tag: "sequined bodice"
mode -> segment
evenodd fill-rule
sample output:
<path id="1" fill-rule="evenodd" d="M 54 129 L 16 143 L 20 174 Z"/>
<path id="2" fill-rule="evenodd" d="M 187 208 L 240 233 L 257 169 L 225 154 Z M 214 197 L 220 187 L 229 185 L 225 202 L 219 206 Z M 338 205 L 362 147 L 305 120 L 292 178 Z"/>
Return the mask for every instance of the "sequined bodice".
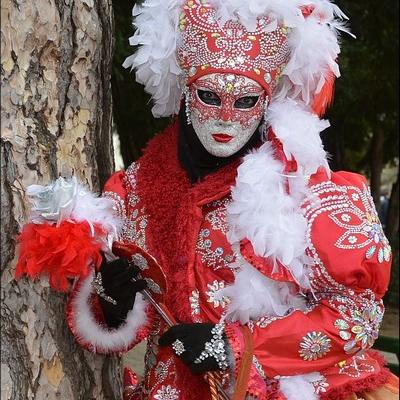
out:
<path id="1" fill-rule="evenodd" d="M 214 201 L 206 205 L 202 208 L 203 218 L 198 235 L 195 253 L 195 260 L 193 268 L 194 284 L 195 287 L 192 292 L 190 298 L 192 318 L 194 322 L 201 322 L 210 321 L 217 322 L 220 318 L 229 300 L 221 295 L 217 292 L 228 284 L 233 282 L 234 278 L 230 265 L 234 260 L 234 254 L 228 241 L 226 236 L 228 228 L 226 220 L 226 208 L 230 201 L 229 196 L 222 199 Z"/>

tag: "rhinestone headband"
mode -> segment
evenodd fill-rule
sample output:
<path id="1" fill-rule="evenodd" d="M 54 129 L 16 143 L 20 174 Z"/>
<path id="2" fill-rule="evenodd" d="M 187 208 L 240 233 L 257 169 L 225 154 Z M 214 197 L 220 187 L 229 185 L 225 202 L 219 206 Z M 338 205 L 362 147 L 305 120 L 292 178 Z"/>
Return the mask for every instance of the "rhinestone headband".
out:
<path id="1" fill-rule="evenodd" d="M 290 55 L 290 50 L 287 42 L 288 28 L 278 24 L 277 20 L 272 20 L 265 16 L 258 19 L 257 27 L 254 32 L 249 32 L 240 22 L 233 20 L 228 20 L 222 27 L 217 20 L 215 9 L 211 7 L 209 2 L 187 1 L 179 18 L 179 28 L 181 32 L 181 43 L 178 49 L 178 60 L 189 84 L 201 76 L 215 72 L 231 72 L 244 75 L 256 81 L 268 91 L 272 91 Z"/>
<path id="2" fill-rule="evenodd" d="M 332 0 L 242 0 L 145 0 L 134 6 L 133 10 L 135 33 L 129 40 L 137 51 L 125 60 L 124 67 L 135 69 L 137 82 L 142 83 L 154 101 L 153 114 L 157 117 L 175 115 L 179 112 L 184 88 L 201 76 L 213 73 L 227 73 L 246 76 L 258 82 L 268 93 L 273 103 L 291 99 L 319 115 L 323 114 L 332 99 L 334 79 L 341 76 L 337 62 L 340 51 L 338 36 L 339 31 L 350 33 L 342 21 L 348 19 Z"/>

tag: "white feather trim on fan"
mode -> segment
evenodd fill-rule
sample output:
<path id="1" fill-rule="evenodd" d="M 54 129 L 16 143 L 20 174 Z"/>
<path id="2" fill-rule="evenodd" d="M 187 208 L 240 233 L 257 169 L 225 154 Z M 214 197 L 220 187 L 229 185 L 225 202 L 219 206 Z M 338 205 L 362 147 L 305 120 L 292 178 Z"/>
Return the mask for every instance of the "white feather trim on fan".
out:
<path id="1" fill-rule="evenodd" d="M 145 311 L 147 306 L 141 295 L 137 295 L 133 309 L 128 313 L 126 321 L 122 326 L 117 329 L 110 329 L 99 324 L 96 320 L 90 306 L 90 298 L 93 292 L 92 282 L 94 278 L 94 274 L 90 274 L 84 281 L 75 296 L 71 305 L 73 312 L 73 333 L 77 335 L 78 339 L 101 353 L 118 352 L 126 351 L 135 340 L 139 329 L 147 322 L 147 316 Z"/>
<path id="2" fill-rule="evenodd" d="M 324 380 L 323 376 L 317 372 L 302 375 L 292 376 L 279 377 L 279 387 L 281 392 L 283 393 L 287 400 L 318 400 L 319 396 L 316 392 L 313 383 Z"/>
<path id="3" fill-rule="evenodd" d="M 92 229 L 94 224 L 101 225 L 106 235 L 105 240 L 108 242 L 106 244 L 109 248 L 113 241 L 117 239 L 123 222 L 114 210 L 114 204 L 111 199 L 100 197 L 91 192 L 74 177 L 68 180 L 61 177 L 51 184 L 46 186 L 38 185 L 32 185 L 27 188 L 27 194 L 33 205 L 30 218 L 32 222 L 40 224 L 45 222 L 60 224 L 62 221 L 71 220 L 75 222 L 88 222 Z"/>
<path id="4" fill-rule="evenodd" d="M 262 274 L 238 255 L 237 260 L 233 266 L 239 270 L 235 275 L 235 280 L 234 284 L 222 289 L 216 293 L 217 298 L 229 297 L 230 301 L 227 310 L 227 319 L 232 322 L 239 321 L 242 325 L 252 320 L 254 321 L 264 316 L 283 317 L 293 310 L 305 310 L 306 306 L 304 298 L 298 295 L 294 294 L 294 285 L 283 282 L 273 281 Z"/>
<path id="5" fill-rule="evenodd" d="M 136 69 L 136 80 L 145 86 L 145 90 L 151 94 L 154 102 L 153 115 L 159 117 L 178 114 L 182 92 L 179 83 L 179 79 L 182 75 L 182 71 L 177 61 L 177 43 L 179 39 L 178 22 L 183 0 L 147 0 L 141 5 L 135 5 L 133 9 L 134 25 L 137 29 L 134 35 L 129 39 L 132 46 L 140 45 L 136 53 L 127 58 L 123 64 L 125 68 Z"/>

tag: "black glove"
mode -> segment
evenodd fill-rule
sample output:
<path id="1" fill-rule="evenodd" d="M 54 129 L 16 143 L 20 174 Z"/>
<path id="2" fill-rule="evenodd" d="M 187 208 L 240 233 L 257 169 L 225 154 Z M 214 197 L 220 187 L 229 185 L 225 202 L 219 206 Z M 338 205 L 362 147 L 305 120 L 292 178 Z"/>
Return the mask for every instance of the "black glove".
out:
<path id="1" fill-rule="evenodd" d="M 106 295 L 115 300 L 115 305 L 99 296 L 101 306 L 107 325 L 112 328 L 118 328 L 126 319 L 128 312 L 133 308 L 135 300 L 136 294 L 148 286 L 145 280 L 132 281 L 132 279 L 137 277 L 138 273 L 140 272 L 139 268 L 130 263 L 125 258 L 120 258 L 108 263 L 104 258 L 100 270 L 103 287 Z"/>
<path id="2" fill-rule="evenodd" d="M 173 345 L 176 340 L 179 340 L 184 345 L 184 351 L 180 354 L 178 354 L 174 351 L 191 370 L 195 374 L 201 374 L 210 371 L 220 370 L 220 366 L 214 357 L 209 357 L 199 363 L 195 363 L 196 358 L 198 358 L 204 349 L 206 342 L 210 342 L 213 337 L 212 329 L 216 326 L 214 324 L 206 323 L 197 323 L 195 324 L 182 324 L 173 326 L 160 337 L 158 342 L 160 346 Z M 227 346 L 227 342 L 225 334 L 223 334 L 222 339 L 225 344 L 225 350 Z"/>

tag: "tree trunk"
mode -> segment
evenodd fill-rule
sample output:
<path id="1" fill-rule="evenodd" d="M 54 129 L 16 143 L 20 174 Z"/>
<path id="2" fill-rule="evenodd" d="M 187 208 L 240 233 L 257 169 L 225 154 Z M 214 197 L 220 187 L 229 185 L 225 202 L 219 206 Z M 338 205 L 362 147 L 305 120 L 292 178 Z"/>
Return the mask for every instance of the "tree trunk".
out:
<path id="1" fill-rule="evenodd" d="M 371 161 L 370 165 L 371 171 L 371 191 L 374 202 L 377 209 L 379 210 L 380 205 L 381 183 L 381 178 L 383 167 L 384 136 L 382 129 L 378 128 L 375 129 L 371 143 Z"/>
<path id="2" fill-rule="evenodd" d="M 398 168 L 398 174 L 396 182 L 393 185 L 389 205 L 387 216 L 386 225 L 386 234 L 390 240 L 394 240 L 398 234 L 399 230 L 399 170 Z"/>
<path id="3" fill-rule="evenodd" d="M 49 399 L 82 400 L 121 399 L 120 363 L 118 358 L 97 356 L 79 348 L 67 328 L 64 313 L 66 296 L 51 291 L 45 279 L 33 283 L 24 278 L 17 282 L 13 279 L 16 255 L 16 236 L 28 213 L 25 191 L 28 184 L 49 182 L 60 175 L 67 176 L 73 174 L 97 192 L 105 179 L 113 170 L 111 130 L 112 107 L 110 86 L 112 41 L 112 12 L 111 1 L 103 0 L 3 0 L 1 7 L 2 108 L 1 171 L 2 230 L 1 241 L 1 400 Z"/>

